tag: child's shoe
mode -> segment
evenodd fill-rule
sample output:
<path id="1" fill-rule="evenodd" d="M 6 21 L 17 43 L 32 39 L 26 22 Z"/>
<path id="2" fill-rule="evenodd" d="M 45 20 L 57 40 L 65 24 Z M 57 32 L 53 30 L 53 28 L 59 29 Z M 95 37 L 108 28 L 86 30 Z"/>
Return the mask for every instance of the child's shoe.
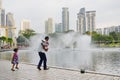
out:
<path id="1" fill-rule="evenodd" d="M 14 68 L 18 69 L 20 68 L 16 67 Z"/>
<path id="2" fill-rule="evenodd" d="M 10 70 L 14 71 L 16 70 L 12 69 Z"/>

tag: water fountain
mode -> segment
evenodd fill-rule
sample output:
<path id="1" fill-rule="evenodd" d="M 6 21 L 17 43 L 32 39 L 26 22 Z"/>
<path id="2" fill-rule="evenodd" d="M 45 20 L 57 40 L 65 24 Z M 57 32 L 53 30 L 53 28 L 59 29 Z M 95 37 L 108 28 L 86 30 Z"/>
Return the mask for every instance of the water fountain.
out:
<path id="1" fill-rule="evenodd" d="M 68 32 L 70 33 L 59 33 L 51 34 L 49 35 L 50 39 L 49 41 L 50 45 L 49 46 L 48 59 L 50 60 L 49 65 L 51 65 L 55 67 L 68 68 L 72 69 L 76 69 L 76 66 L 78 70 L 79 69 L 87 67 L 87 66 L 91 64 L 88 63 L 91 63 L 89 59 L 90 59 L 91 56 L 90 56 L 89 52 L 85 52 L 89 50 L 90 50 L 91 46 L 90 47 L 91 43 L 91 37 L 87 35 L 81 35 L 78 33 L 72 32 Z M 31 38 L 31 45 L 30 49 L 35 50 L 36 50 L 37 46 L 38 47 L 41 41 L 42 40 L 43 40 L 46 35 L 37 35 Z M 64 62 L 61 62 L 61 57 L 62 59 Z M 78 61 L 80 61 L 80 65 L 79 63 Z M 34 52 L 37 53 L 36 51 Z M 78 57 L 80 56 L 81 58 Z M 87 56 L 87 60 L 86 58 Z"/>
<path id="2" fill-rule="evenodd" d="M 49 43 L 51 44 L 50 47 L 50 48 L 57 49 L 57 48 L 60 49 L 66 48 L 73 49 L 73 48 L 78 49 L 82 49 L 80 50 L 85 49 L 90 49 L 91 47 L 91 37 L 87 35 L 80 35 L 79 33 L 71 32 L 69 33 L 57 33 L 48 35 L 50 38 Z M 37 35 L 31 38 L 31 42 L 29 43 L 31 43 L 31 47 L 33 47 L 30 49 L 36 48 L 41 42 L 41 40 L 43 40 L 46 35 L 40 34 L 42 35 Z"/>

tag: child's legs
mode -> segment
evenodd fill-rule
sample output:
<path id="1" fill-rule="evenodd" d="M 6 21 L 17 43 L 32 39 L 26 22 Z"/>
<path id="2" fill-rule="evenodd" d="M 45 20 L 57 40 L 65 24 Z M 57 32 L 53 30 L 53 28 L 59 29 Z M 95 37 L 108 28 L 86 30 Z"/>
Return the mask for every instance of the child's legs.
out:
<path id="1" fill-rule="evenodd" d="M 15 65 L 15 64 L 13 64 L 12 67 L 13 70 Z"/>
<path id="2" fill-rule="evenodd" d="M 18 64 L 16 64 L 16 68 L 18 68 Z"/>

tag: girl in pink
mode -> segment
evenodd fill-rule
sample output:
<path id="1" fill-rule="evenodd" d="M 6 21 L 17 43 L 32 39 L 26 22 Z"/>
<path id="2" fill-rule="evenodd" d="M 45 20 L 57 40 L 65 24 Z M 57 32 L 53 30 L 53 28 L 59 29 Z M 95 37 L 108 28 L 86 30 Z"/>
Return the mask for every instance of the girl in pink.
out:
<path id="1" fill-rule="evenodd" d="M 14 68 L 15 64 L 17 66 L 15 68 L 18 69 L 19 69 L 18 66 L 18 48 L 16 48 L 12 51 L 14 51 L 12 58 L 11 64 L 12 62 L 12 66 L 11 70 L 14 71 L 16 70 Z"/>

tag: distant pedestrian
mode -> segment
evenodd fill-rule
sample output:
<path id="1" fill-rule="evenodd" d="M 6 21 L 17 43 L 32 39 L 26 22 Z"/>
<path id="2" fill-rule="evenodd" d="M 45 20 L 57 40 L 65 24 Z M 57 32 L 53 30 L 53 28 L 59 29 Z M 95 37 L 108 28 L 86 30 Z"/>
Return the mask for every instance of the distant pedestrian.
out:
<path id="1" fill-rule="evenodd" d="M 48 70 L 49 68 L 47 66 L 47 60 L 46 53 L 48 50 L 49 41 L 48 43 L 49 38 L 50 37 L 46 36 L 44 41 L 43 39 L 40 45 L 39 43 L 38 53 L 40 57 L 40 60 L 37 67 L 38 70 L 41 70 L 41 68 L 40 68 L 43 62 L 43 66 L 44 70 Z"/>
<path id="2" fill-rule="evenodd" d="M 11 64 L 12 62 L 12 66 L 11 70 L 14 71 L 15 71 L 14 66 L 16 69 L 20 69 L 18 67 L 19 62 L 18 61 L 18 48 L 16 48 L 12 51 L 14 51 L 12 58 Z"/>

